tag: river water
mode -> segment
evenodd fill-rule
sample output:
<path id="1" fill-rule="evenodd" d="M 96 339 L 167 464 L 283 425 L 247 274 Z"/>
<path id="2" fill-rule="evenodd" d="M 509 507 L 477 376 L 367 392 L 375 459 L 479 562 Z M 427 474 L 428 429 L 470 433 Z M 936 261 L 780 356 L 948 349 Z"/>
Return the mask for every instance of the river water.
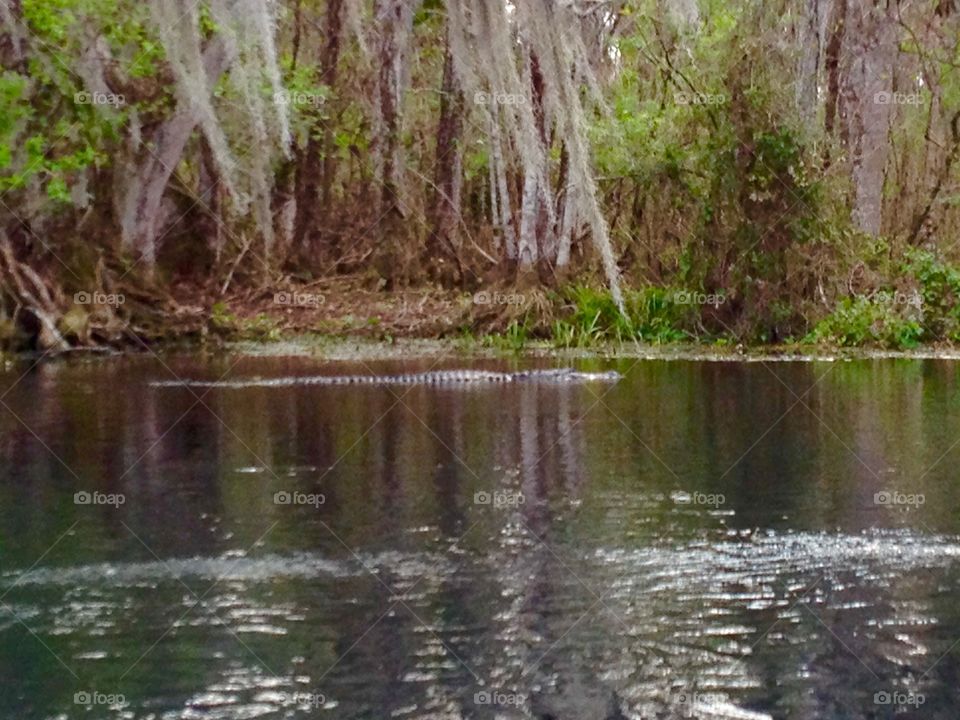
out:
<path id="1" fill-rule="evenodd" d="M 411 372 L 450 367 L 520 368 L 535 362 L 433 360 L 327 364 L 308 358 L 228 355 L 131 358 L 18 366 L 0 376 L 0 718 L 344 718 L 777 718 L 960 717 L 960 388 L 956 363 L 941 361 L 768 362 L 576 361 L 583 370 L 617 369 L 626 376 L 619 383 L 482 385 L 446 387 L 157 387 L 150 382 L 180 378 L 241 380 L 318 374 Z"/>

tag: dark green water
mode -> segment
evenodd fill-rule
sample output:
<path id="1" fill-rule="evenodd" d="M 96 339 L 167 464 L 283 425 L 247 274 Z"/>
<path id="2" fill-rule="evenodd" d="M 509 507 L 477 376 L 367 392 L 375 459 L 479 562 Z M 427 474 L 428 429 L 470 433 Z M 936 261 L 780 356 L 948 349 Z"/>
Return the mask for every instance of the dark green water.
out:
<path id="1" fill-rule="evenodd" d="M 320 364 L 307 358 L 127 359 L 18 368 L 0 377 L 0 718 L 410 718 L 605 718 L 678 718 L 957 718 L 960 712 L 960 385 L 955 362 L 885 360 L 831 363 L 592 362 L 583 367 L 625 372 L 619 384 L 385 388 L 312 386 L 192 389 L 149 386 L 152 380 L 371 372 L 361 365 Z M 370 364 L 375 372 L 424 371 L 434 362 Z"/>

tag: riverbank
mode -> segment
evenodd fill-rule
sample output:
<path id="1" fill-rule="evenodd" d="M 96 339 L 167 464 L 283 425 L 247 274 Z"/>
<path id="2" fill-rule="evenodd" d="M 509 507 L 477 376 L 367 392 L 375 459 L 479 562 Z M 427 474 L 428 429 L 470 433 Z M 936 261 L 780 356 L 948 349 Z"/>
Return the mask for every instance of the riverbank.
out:
<path id="1" fill-rule="evenodd" d="M 881 343 L 861 342 L 846 346 L 818 339 L 811 343 L 808 338 L 778 344 L 752 344 L 728 333 L 721 335 L 683 331 L 678 320 L 671 326 L 668 309 L 662 312 L 663 323 L 646 322 L 657 332 L 640 330 L 633 336 L 618 336 L 602 325 L 599 318 L 608 311 L 599 294 L 588 296 L 584 289 L 573 302 L 569 292 L 527 291 L 505 288 L 469 293 L 431 288 L 411 288 L 389 292 L 371 287 L 361 278 L 340 278 L 287 287 L 281 290 L 240 293 L 214 304 L 205 319 L 193 325 L 203 327 L 203 332 L 189 331 L 184 339 L 254 354 L 309 354 L 332 360 L 359 360 L 433 358 L 445 355 L 493 358 L 514 355 L 573 359 L 607 357 L 665 360 L 748 361 L 790 361 L 898 358 L 913 359 L 960 359 L 960 348 L 948 343 L 932 343 L 909 347 L 884 347 Z"/>
<path id="2" fill-rule="evenodd" d="M 827 360 L 851 358 L 960 358 L 960 347 L 946 340 L 924 341 L 914 333 L 897 334 L 902 341 L 891 342 L 882 318 L 866 324 L 857 312 L 834 313 L 805 335 L 770 344 L 739 334 L 720 316 L 707 317 L 706 311 L 685 301 L 690 292 L 651 287 L 627 293 L 625 317 L 604 291 L 576 284 L 553 289 L 503 286 L 470 293 L 433 287 L 406 288 L 386 291 L 367 276 L 344 276 L 308 283 L 292 281 L 242 288 L 223 296 L 186 285 L 162 295 L 111 295 L 114 305 L 75 304 L 58 325 L 71 351 L 104 352 L 208 348 L 243 348 L 253 353 L 284 351 L 339 358 L 430 357 L 451 353 L 475 356 L 612 357 L 691 360 Z M 36 345 L 36 351 L 51 355 L 72 354 L 63 347 L 52 349 Z M 23 337 L 19 346 L 6 348 L 11 351 L 35 347 Z"/>

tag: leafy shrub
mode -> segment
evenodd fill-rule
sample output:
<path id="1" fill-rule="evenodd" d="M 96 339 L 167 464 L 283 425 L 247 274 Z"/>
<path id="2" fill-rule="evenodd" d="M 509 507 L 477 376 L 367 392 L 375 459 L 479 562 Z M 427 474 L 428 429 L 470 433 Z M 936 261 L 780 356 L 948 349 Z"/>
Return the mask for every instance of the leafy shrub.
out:
<path id="1" fill-rule="evenodd" d="M 943 339 L 953 341 L 960 341 L 960 270 L 946 263 L 934 253 L 927 250 L 913 249 L 907 253 L 903 269 L 904 273 L 915 280 L 918 286 L 922 304 L 925 339 L 932 340 Z"/>
<path id="2" fill-rule="evenodd" d="M 624 291 L 625 316 L 620 312 L 609 293 L 584 286 L 575 286 L 565 290 L 564 299 L 571 305 L 572 313 L 568 318 L 555 322 L 552 331 L 554 342 L 565 347 L 594 345 L 601 342 L 637 340 L 659 344 L 687 339 L 691 334 L 684 329 L 693 325 L 694 314 L 690 307 L 676 302 L 674 292 L 670 289 L 649 287 L 636 291 Z"/>
<path id="3" fill-rule="evenodd" d="M 887 347 L 906 349 L 916 347 L 924 338 L 924 329 L 918 319 L 910 317 L 908 312 L 902 310 L 899 304 L 892 303 L 884 296 L 873 295 L 842 299 L 833 313 L 819 322 L 812 332 L 805 338 L 805 342 L 836 344 L 842 346 L 857 346 L 877 344 Z"/>

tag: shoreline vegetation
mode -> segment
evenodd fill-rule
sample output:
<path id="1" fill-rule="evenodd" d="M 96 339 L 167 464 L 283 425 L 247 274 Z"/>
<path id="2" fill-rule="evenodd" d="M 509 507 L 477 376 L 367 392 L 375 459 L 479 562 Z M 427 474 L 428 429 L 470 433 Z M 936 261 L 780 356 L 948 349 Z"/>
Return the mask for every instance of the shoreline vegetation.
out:
<path id="1" fill-rule="evenodd" d="M 855 328 L 864 335 L 832 336 L 820 331 L 777 344 L 745 342 L 729 334 L 705 334 L 688 306 L 689 291 L 673 291 L 680 302 L 667 303 L 664 291 L 650 291 L 658 302 L 640 306 L 650 313 L 628 324 L 612 305 L 609 293 L 572 287 L 570 297 L 536 291 L 528 296 L 516 290 L 473 293 L 408 288 L 402 291 L 365 290 L 341 279 L 302 286 L 275 294 L 250 292 L 217 302 L 209 309 L 189 305 L 173 322 L 159 322 L 134 337 L 128 326 L 116 342 L 74 347 L 68 351 L 36 350 L 4 353 L 7 358 L 70 355 L 84 351 L 98 354 L 217 351 L 256 355 L 306 355 L 337 361 L 411 360 L 443 357 L 485 359 L 516 357 L 566 359 L 629 358 L 663 360 L 760 362 L 871 359 L 960 359 L 960 347 L 950 342 L 891 342 L 878 332 L 884 329 L 882 322 Z M 639 300 L 627 291 L 628 308 Z M 819 327 L 835 327 L 833 316 Z M 536 316 L 527 307 L 534 304 Z"/>
<path id="2" fill-rule="evenodd" d="M 306 332 L 343 336 L 451 338 L 511 350 L 542 342 L 558 349 L 694 344 L 717 352 L 766 346 L 910 349 L 960 345 L 960 6 L 950 0 L 880 4 L 865 0 L 634 0 L 506 3 L 501 0 L 282 0 L 273 4 L 221 0 L 16 0 L 0 10 L 0 351 L 57 354 L 79 349 L 143 349 L 185 340 L 274 339 Z"/>

